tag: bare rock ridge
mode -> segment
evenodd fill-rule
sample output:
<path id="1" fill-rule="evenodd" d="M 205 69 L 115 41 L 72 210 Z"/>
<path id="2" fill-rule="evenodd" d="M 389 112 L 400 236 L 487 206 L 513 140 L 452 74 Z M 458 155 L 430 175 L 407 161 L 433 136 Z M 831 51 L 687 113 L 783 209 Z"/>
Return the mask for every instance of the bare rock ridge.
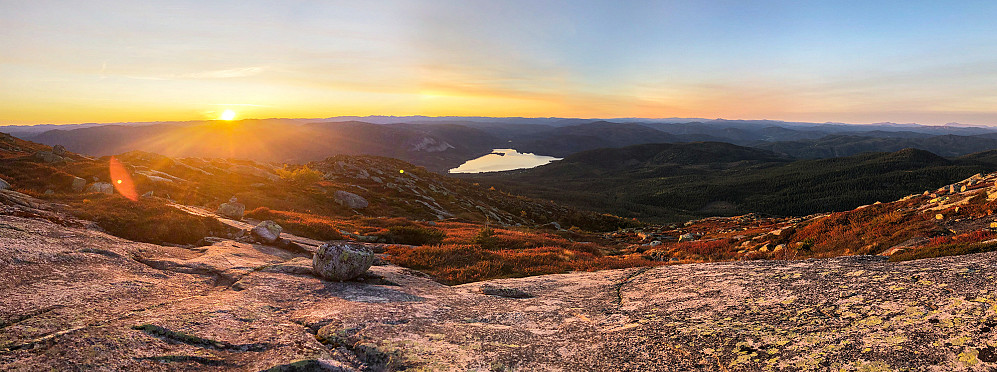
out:
<path id="1" fill-rule="evenodd" d="M 497 280 L 456 286 L 443 286 L 416 272 L 391 265 L 372 266 L 368 274 L 354 281 L 329 281 L 313 275 L 311 254 L 222 239 L 208 246 L 189 248 L 136 243 L 54 219 L 10 214 L 41 206 L 27 198 L 14 195 L 5 199 L 0 226 L 0 364 L 8 370 L 260 370 L 305 367 L 339 370 L 676 370 L 950 370 L 991 370 L 997 367 L 997 287 L 997 252 L 893 263 L 872 255 L 800 261 L 754 261 L 614 270 Z M 16 197 L 22 204 L 7 206 Z"/>

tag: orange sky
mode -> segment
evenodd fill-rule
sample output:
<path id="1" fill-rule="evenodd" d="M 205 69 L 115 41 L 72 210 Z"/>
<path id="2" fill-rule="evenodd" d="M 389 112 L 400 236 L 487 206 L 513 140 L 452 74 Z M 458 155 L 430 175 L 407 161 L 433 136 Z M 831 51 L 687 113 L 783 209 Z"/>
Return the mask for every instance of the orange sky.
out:
<path id="1" fill-rule="evenodd" d="M 98 0 L 73 3 L 41 0 L 0 3 L 0 124 L 154 121 L 216 119 L 225 109 L 237 112 L 239 118 L 308 118 L 354 115 L 498 116 L 607 118 L 622 117 L 688 117 L 861 123 L 891 121 L 896 122 L 997 124 L 997 26 L 989 18 L 997 6 L 979 2 L 911 2 L 899 9 L 889 2 L 870 1 L 852 4 L 800 4 L 772 1 L 735 3 L 727 2 L 472 1 L 442 2 L 396 0 L 383 2 L 149 1 Z"/>

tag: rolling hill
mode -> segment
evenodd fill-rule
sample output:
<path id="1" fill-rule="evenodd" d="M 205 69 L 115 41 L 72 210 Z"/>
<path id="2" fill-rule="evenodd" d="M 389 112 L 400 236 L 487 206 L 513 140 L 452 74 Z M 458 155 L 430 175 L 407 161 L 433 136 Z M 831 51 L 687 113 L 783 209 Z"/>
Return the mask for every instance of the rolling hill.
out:
<path id="1" fill-rule="evenodd" d="M 700 143 L 640 145 L 616 149 L 602 149 L 579 153 L 553 163 L 533 169 L 462 176 L 503 190 L 620 215 L 658 221 L 677 221 L 713 215 L 729 216 L 752 212 L 780 215 L 798 215 L 845 210 L 878 201 L 889 200 L 963 179 L 973 174 L 997 169 L 986 157 L 947 159 L 923 150 L 906 149 L 895 152 L 870 153 L 830 159 L 796 160 L 772 152 L 722 143 L 704 142 Z"/>

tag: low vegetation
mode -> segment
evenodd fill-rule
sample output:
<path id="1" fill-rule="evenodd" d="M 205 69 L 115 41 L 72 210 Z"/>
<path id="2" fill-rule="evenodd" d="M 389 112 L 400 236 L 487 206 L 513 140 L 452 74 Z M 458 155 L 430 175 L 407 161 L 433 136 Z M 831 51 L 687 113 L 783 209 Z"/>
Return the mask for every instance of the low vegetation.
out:
<path id="1" fill-rule="evenodd" d="M 296 212 L 278 211 L 271 210 L 265 207 L 260 207 L 246 213 L 245 217 L 261 220 L 272 220 L 281 226 L 286 232 L 322 241 L 335 240 L 341 240 L 345 238 L 339 231 L 341 224 L 335 219 L 328 217 Z"/>
<path id="2" fill-rule="evenodd" d="M 292 184 L 303 186 L 313 185 L 323 179 L 323 175 L 321 172 L 311 169 L 306 165 L 290 169 L 287 167 L 276 170 L 276 174 L 284 180 Z"/>
<path id="3" fill-rule="evenodd" d="M 131 201 L 119 195 L 108 195 L 93 193 L 77 199 L 68 199 L 68 208 L 74 214 L 83 219 L 95 222 L 110 234 L 131 240 L 159 244 L 194 244 L 206 236 L 218 234 L 226 230 L 225 226 L 213 218 L 192 215 L 167 205 L 157 200 L 142 199 Z"/>
<path id="4" fill-rule="evenodd" d="M 383 237 L 390 243 L 412 245 L 440 245 L 446 236 L 444 232 L 440 230 L 416 226 L 391 226 Z"/>

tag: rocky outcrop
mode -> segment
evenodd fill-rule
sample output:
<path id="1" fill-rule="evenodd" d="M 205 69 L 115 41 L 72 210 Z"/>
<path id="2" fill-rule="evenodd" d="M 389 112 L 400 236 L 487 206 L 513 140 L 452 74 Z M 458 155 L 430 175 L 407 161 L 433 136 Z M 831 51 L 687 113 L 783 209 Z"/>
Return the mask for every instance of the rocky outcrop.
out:
<path id="1" fill-rule="evenodd" d="M 251 235 L 257 238 L 263 243 L 272 244 L 278 241 L 283 230 L 281 226 L 274 222 L 269 220 L 266 220 L 261 222 L 251 230 Z"/>
<path id="2" fill-rule="evenodd" d="M 56 163 L 64 161 L 64 157 L 57 155 L 50 151 L 39 151 L 34 153 L 33 157 L 46 163 Z"/>
<path id="3" fill-rule="evenodd" d="M 242 218 L 245 211 L 245 205 L 238 202 L 237 198 L 233 197 L 226 203 L 222 203 L 216 211 L 216 213 L 222 216 L 238 220 Z"/>
<path id="4" fill-rule="evenodd" d="M 53 146 L 52 151 L 53 154 L 58 156 L 63 157 L 67 156 L 67 152 L 64 146 L 60 145 L 57 145 Z"/>
<path id="5" fill-rule="evenodd" d="M 362 209 L 368 207 L 369 205 L 368 201 L 359 195 L 355 194 L 345 191 L 335 191 L 334 195 L 336 202 L 340 204 L 348 207 L 352 209 Z"/>
<path id="6" fill-rule="evenodd" d="M 72 180 L 71 181 L 71 189 L 75 192 L 82 192 L 86 187 L 87 183 L 85 179 L 79 177 L 73 176 Z"/>
<path id="7" fill-rule="evenodd" d="M 95 192 L 107 194 L 113 194 L 113 190 L 114 190 L 113 186 L 109 183 L 103 182 L 95 182 L 91 184 L 86 188 L 86 192 Z"/>
<path id="8" fill-rule="evenodd" d="M 70 228 L 34 219 L 3 215 L 0 236 L 0 328 L 0 360 L 8 370 L 265 370 L 279 366 L 284 370 L 315 365 L 355 370 L 591 370 L 603 371 L 910 370 L 983 371 L 997 369 L 997 295 L 997 252 L 897 263 L 867 256 L 799 261 L 750 261 L 599 271 L 498 280 L 454 286 L 439 285 L 416 272 L 390 265 L 371 267 L 364 281 L 328 281 L 309 274 L 314 263 L 302 255 L 269 246 L 223 241 L 195 249 L 136 243 L 84 228 Z M 535 297 L 511 296 L 521 291 Z"/>
<path id="9" fill-rule="evenodd" d="M 260 370 L 301 360 L 335 360 L 355 369 L 465 369 L 505 367 L 526 370 L 757 370 L 918 369 L 928 363 L 945 370 L 986 370 L 993 367 L 992 327 L 995 253 L 895 264 L 868 257 L 802 261 L 771 261 L 689 265 L 499 280 L 452 287 L 440 286 L 408 270 L 392 266 L 372 267 L 364 282 L 326 282 L 309 275 L 315 261 L 274 247 L 220 241 L 194 250 L 127 242 L 90 231 L 48 227 L 44 222 L 5 217 L 0 229 L 0 264 L 12 265 L 0 279 L 0 358 L 15 369 L 28 365 L 64 369 L 68 360 L 87 361 L 86 352 L 98 346 L 104 351 L 100 366 L 111 369 L 217 369 Z M 46 277 L 45 265 L 59 264 L 59 274 Z M 67 291 L 63 282 L 86 276 Z M 504 296 L 518 291 L 537 297 Z M 47 285 L 60 296 L 44 296 Z"/>
<path id="10" fill-rule="evenodd" d="M 341 281 L 354 279 L 364 274 L 373 264 L 375 256 L 371 250 L 361 244 L 346 242 L 332 242 L 321 245 L 314 255 L 313 260 L 313 269 L 316 274 L 328 280 Z"/>

